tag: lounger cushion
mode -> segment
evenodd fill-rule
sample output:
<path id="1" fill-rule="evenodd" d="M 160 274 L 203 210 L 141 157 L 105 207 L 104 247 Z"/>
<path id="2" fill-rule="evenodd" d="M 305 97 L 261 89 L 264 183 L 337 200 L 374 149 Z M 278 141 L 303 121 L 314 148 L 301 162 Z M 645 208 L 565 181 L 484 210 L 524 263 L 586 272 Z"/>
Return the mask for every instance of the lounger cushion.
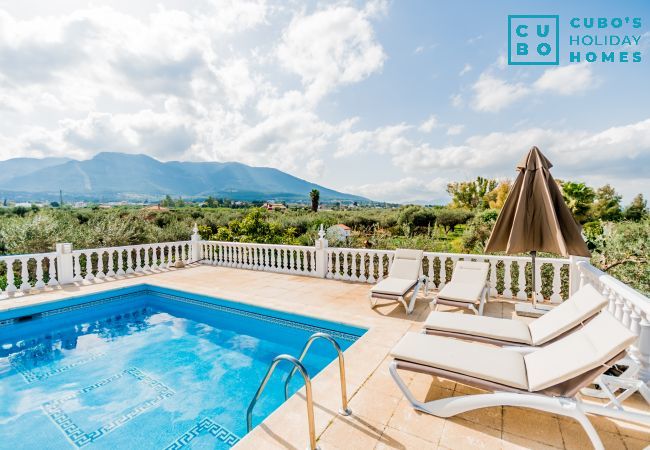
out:
<path id="1" fill-rule="evenodd" d="M 519 352 L 511 351 L 475 343 L 418 333 L 409 332 L 398 343 L 390 353 L 393 358 L 441 369 L 521 389 L 528 389 L 524 358 Z"/>
<path id="2" fill-rule="evenodd" d="M 419 250 L 397 249 L 390 269 L 389 278 L 397 278 L 415 280 L 419 278 L 421 271 L 421 267 L 423 255 L 423 251 Z"/>
<path id="3" fill-rule="evenodd" d="M 411 279 L 404 279 L 391 277 L 381 281 L 375 285 L 371 289 L 371 294 L 383 294 L 387 295 L 402 296 L 408 292 L 417 282 L 417 280 Z"/>
<path id="4" fill-rule="evenodd" d="M 564 338 L 525 356 L 525 363 L 528 376 L 528 385 L 531 392 L 539 391 L 566 381 L 601 365 L 605 363 L 628 347 L 635 341 L 637 336 L 607 312 L 602 312 L 582 328 Z"/>
<path id="5" fill-rule="evenodd" d="M 530 324 L 530 329 L 533 345 L 541 345 L 568 331 L 583 322 L 590 318 L 605 307 L 607 303 L 607 299 L 602 296 L 591 284 L 587 284 L 561 304 L 552 310 Z"/>
<path id="6" fill-rule="evenodd" d="M 438 300 L 448 300 L 467 303 L 478 304 L 480 303 L 481 294 L 485 286 L 485 279 L 481 280 L 479 279 L 477 283 L 476 279 L 473 283 L 463 282 L 452 282 L 444 286 L 442 290 L 437 295 Z"/>
<path id="7" fill-rule="evenodd" d="M 452 276 L 452 282 L 454 283 L 458 282 L 463 283 L 480 283 L 484 284 L 486 283 L 489 270 L 489 263 L 485 262 L 471 261 L 467 261 L 461 260 L 456 263 Z"/>
<path id="8" fill-rule="evenodd" d="M 528 325 L 521 321 L 466 314 L 458 314 L 447 312 L 441 312 L 433 311 L 428 316 L 423 326 L 429 330 L 448 332 L 472 336 L 478 336 L 508 342 L 531 345 L 532 341 Z"/>

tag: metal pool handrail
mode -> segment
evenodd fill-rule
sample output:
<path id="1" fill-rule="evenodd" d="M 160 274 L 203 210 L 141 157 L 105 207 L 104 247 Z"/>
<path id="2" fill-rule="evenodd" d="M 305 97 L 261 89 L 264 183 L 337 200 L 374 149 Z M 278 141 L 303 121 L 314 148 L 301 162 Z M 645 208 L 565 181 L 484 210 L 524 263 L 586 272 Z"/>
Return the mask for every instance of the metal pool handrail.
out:
<path id="1" fill-rule="evenodd" d="M 272 362 L 256 393 L 251 401 L 247 410 L 247 430 L 249 433 L 252 429 L 252 415 L 255 404 L 261 395 L 276 367 L 282 361 L 287 361 L 293 364 L 294 368 L 291 373 L 292 375 L 296 370 L 300 372 L 304 379 L 305 383 L 309 432 L 309 438 L 310 442 L 309 446 L 310 450 L 317 450 L 314 420 L 314 412 L 312 394 L 311 381 L 308 373 L 302 362 L 290 355 L 282 354 L 275 357 Z"/>
<path id="2" fill-rule="evenodd" d="M 341 387 L 341 398 L 342 406 L 339 411 L 340 415 L 349 416 L 352 412 L 348 406 L 346 387 L 346 376 L 344 358 L 340 347 L 334 338 L 327 333 L 317 332 L 310 336 L 310 337 L 305 344 L 298 360 L 301 364 L 313 342 L 318 339 L 324 339 L 331 343 L 337 353 L 338 357 Z M 288 398 L 289 384 L 298 367 L 296 365 L 289 374 L 285 382 L 285 400 Z"/>

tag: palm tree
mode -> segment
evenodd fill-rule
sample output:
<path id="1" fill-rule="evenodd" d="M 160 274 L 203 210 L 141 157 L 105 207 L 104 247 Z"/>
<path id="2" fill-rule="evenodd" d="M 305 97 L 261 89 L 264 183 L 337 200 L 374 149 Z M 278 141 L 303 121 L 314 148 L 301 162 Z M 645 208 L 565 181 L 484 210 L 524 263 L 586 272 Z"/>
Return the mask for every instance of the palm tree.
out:
<path id="1" fill-rule="evenodd" d="M 311 205 L 311 207 L 312 211 L 317 212 L 319 204 L 320 194 L 319 190 L 317 189 L 312 189 L 310 193 Z"/>

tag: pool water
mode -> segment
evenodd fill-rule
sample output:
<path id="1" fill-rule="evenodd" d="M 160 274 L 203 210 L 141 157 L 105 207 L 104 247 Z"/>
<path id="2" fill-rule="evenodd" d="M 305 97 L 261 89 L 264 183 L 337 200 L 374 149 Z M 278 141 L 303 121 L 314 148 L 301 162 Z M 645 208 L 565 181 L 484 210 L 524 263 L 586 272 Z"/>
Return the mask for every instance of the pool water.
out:
<path id="1" fill-rule="evenodd" d="M 66 449 L 80 447 L 103 449 L 176 449 L 185 448 L 226 449 L 237 443 L 246 433 L 246 409 L 272 359 L 282 352 L 298 356 L 307 338 L 316 331 L 330 333 L 345 350 L 366 330 L 348 326 L 147 285 L 143 285 L 49 305 L 49 312 L 37 309 L 8 312 L 0 318 L 0 449 Z M 281 362 L 254 410 L 254 426 L 284 402 L 284 380 L 291 367 Z M 312 377 L 336 358 L 336 353 L 327 342 L 321 340 L 314 343 L 304 363 Z M 291 384 L 292 393 L 303 385 L 301 377 L 296 375 Z"/>

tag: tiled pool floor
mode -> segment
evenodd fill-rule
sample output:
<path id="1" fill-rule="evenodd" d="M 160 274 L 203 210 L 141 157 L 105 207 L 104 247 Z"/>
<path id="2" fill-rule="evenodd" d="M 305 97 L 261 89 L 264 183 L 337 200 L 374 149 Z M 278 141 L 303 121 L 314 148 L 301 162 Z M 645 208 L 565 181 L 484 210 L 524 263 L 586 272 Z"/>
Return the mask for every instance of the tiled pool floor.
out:
<path id="1" fill-rule="evenodd" d="M 388 352 L 406 331 L 419 329 L 428 312 L 427 301 L 419 301 L 413 314 L 407 318 L 402 308 L 393 304 L 370 310 L 367 298 L 369 285 L 271 273 L 205 266 L 200 266 L 152 275 L 64 288 L 40 294 L 0 301 L 0 308 L 14 306 L 145 282 L 151 284 L 260 305 L 265 307 L 349 323 L 370 329 L 367 333 L 345 352 L 348 375 L 348 389 L 353 416 L 346 418 L 336 415 L 339 405 L 338 370 L 334 362 L 314 379 L 315 421 L 319 444 L 323 449 L 366 449 L 381 448 L 414 449 L 504 448 L 575 449 L 589 448 L 587 437 L 580 426 L 573 421 L 537 411 L 508 407 L 489 408 L 460 415 L 449 420 L 415 412 L 404 399 L 388 373 Z M 308 441 L 304 398 L 299 394 L 291 398 L 237 445 L 237 449 L 305 448 Z M 607 449 L 643 449 L 650 444 L 650 430 L 640 425 L 596 417 L 592 419 Z M 420 399 L 432 399 L 474 392 L 472 388 L 432 376 L 403 374 Z M 486 314 L 496 317 L 514 317 L 513 302 L 491 299 L 486 308 Z M 650 411 L 639 396 L 633 396 L 626 403 L 629 407 Z"/>

